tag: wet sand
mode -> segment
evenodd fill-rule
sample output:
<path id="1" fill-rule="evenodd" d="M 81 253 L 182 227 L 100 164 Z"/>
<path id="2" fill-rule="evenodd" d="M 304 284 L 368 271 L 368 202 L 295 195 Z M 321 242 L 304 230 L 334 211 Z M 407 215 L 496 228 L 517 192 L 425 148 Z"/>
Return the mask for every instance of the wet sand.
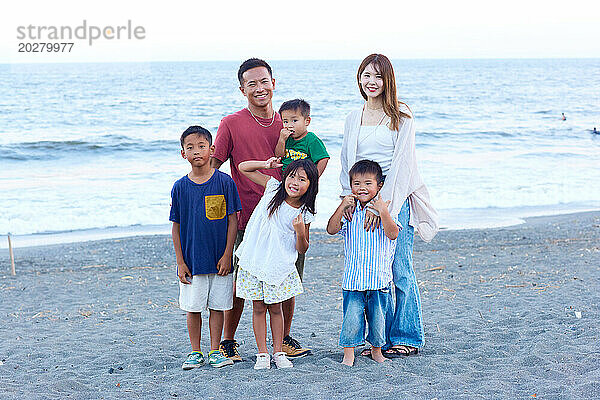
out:
<path id="1" fill-rule="evenodd" d="M 430 245 L 417 238 L 414 251 L 415 269 L 421 291 L 426 345 L 419 355 L 379 364 L 360 356 L 352 369 L 340 364 L 342 352 L 337 343 L 341 321 L 342 241 L 323 232 L 313 232 L 305 270 L 305 293 L 298 297 L 292 335 L 314 351 L 312 355 L 295 361 L 293 370 L 253 371 L 255 349 L 249 307 L 245 310 L 237 336 L 244 362 L 220 369 L 204 368 L 183 372 L 180 367 L 189 347 L 184 313 L 177 307 L 178 290 L 171 239 L 167 236 L 148 236 L 16 249 L 17 277 L 11 276 L 7 250 L 0 250 L 0 397 L 4 399 L 34 398 L 38 399 L 183 398 L 240 398 L 305 399 L 357 398 L 478 399 L 500 398 L 581 399 L 600 398 L 600 211 L 529 219 L 525 225 L 485 230 L 441 231 Z M 208 326 L 205 318 L 203 345 L 208 350 Z"/>

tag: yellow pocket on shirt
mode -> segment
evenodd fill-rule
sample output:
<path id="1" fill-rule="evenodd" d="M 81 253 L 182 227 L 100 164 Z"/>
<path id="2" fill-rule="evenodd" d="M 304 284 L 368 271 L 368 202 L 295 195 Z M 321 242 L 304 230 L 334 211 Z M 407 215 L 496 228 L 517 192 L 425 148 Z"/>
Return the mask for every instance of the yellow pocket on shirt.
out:
<path id="1" fill-rule="evenodd" d="M 206 215 L 207 219 L 212 220 L 216 220 L 224 218 L 226 215 L 226 203 L 224 195 L 210 195 L 205 197 L 205 205 Z"/>

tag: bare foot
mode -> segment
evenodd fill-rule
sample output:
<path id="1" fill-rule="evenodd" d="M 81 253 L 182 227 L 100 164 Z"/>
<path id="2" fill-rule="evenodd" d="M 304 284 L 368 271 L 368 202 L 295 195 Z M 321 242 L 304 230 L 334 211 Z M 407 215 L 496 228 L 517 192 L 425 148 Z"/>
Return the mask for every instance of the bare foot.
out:
<path id="1" fill-rule="evenodd" d="M 341 363 L 341 364 L 346 365 L 352 367 L 354 363 L 354 357 L 348 357 L 348 359 L 345 355 Z"/>
<path id="2" fill-rule="evenodd" d="M 348 366 L 353 366 L 355 358 L 354 352 L 354 348 L 352 347 L 345 347 L 344 350 L 344 355 L 343 359 L 341 363 Z"/>
<path id="3" fill-rule="evenodd" d="M 388 359 L 384 357 L 381 351 L 381 348 L 372 347 L 371 354 L 371 358 L 375 361 L 381 363 L 387 361 L 388 361 Z"/>

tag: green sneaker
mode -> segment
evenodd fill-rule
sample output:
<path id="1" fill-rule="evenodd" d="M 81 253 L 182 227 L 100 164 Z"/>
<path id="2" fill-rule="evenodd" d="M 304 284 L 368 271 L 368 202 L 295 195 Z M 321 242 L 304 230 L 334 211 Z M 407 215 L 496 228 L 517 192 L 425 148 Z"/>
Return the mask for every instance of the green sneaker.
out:
<path id="1" fill-rule="evenodd" d="M 210 365 L 213 367 L 218 368 L 229 365 L 233 365 L 234 361 L 226 357 L 222 354 L 220 350 L 213 350 L 209 352 L 208 363 Z"/>
<path id="2" fill-rule="evenodd" d="M 205 363 L 205 359 L 202 353 L 197 351 L 195 351 L 187 355 L 186 359 L 182 365 L 182 369 L 185 370 L 189 370 L 195 368 L 202 367 Z"/>

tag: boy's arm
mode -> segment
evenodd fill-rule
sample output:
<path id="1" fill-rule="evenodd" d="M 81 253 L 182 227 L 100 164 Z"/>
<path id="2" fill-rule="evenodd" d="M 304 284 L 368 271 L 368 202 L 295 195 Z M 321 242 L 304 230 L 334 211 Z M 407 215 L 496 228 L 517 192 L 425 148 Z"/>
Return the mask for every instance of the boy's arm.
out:
<path id="1" fill-rule="evenodd" d="M 270 169 L 283 167 L 280 161 L 280 158 L 276 157 L 272 157 L 265 161 L 247 161 L 241 162 L 238 166 L 239 171 L 245 176 L 249 179 L 255 183 L 265 187 L 268 181 L 271 177 L 258 171 L 260 169 Z"/>
<path id="2" fill-rule="evenodd" d="M 217 264 L 218 275 L 225 276 L 231 272 L 231 263 L 233 255 L 233 250 L 234 244 L 237 234 L 237 225 L 238 221 L 237 212 L 228 215 L 227 230 L 227 239 L 225 251 L 223 255 L 219 260 Z"/>
<path id="3" fill-rule="evenodd" d="M 330 218 L 327 225 L 327 231 L 331 236 L 339 232 L 342 226 L 342 218 L 346 209 L 354 206 L 356 201 L 355 195 L 351 194 L 344 197 L 342 201 L 333 214 Z"/>
<path id="4" fill-rule="evenodd" d="M 177 270 L 177 274 L 180 281 L 185 284 L 189 284 L 191 283 L 187 280 L 187 276 L 191 276 L 189 269 L 184 260 L 181 246 L 180 229 L 180 224 L 173 221 L 172 232 L 172 238 L 176 255 Z"/>
<path id="5" fill-rule="evenodd" d="M 320 160 L 319 160 L 316 165 L 318 172 L 318 176 L 320 177 L 323 173 L 326 167 L 329 160 L 329 158 L 324 158 Z"/>
<path id="6" fill-rule="evenodd" d="M 293 226 L 296 233 L 296 249 L 298 253 L 305 254 L 309 247 L 309 232 L 310 224 L 304 224 L 302 214 L 299 214 L 293 221 Z"/>
<path id="7" fill-rule="evenodd" d="M 381 194 L 377 194 L 379 195 L 373 203 L 373 205 L 380 215 L 381 220 L 381 224 L 385 234 L 389 239 L 394 240 L 398 237 L 399 231 L 399 227 L 394 221 L 389 212 L 388 207 L 391 201 L 382 201 Z"/>
<path id="8" fill-rule="evenodd" d="M 275 150 L 275 156 L 282 158 L 286 157 L 285 156 L 285 145 L 286 141 L 291 134 L 291 133 L 288 129 L 282 128 L 280 132 L 280 135 Z"/>

